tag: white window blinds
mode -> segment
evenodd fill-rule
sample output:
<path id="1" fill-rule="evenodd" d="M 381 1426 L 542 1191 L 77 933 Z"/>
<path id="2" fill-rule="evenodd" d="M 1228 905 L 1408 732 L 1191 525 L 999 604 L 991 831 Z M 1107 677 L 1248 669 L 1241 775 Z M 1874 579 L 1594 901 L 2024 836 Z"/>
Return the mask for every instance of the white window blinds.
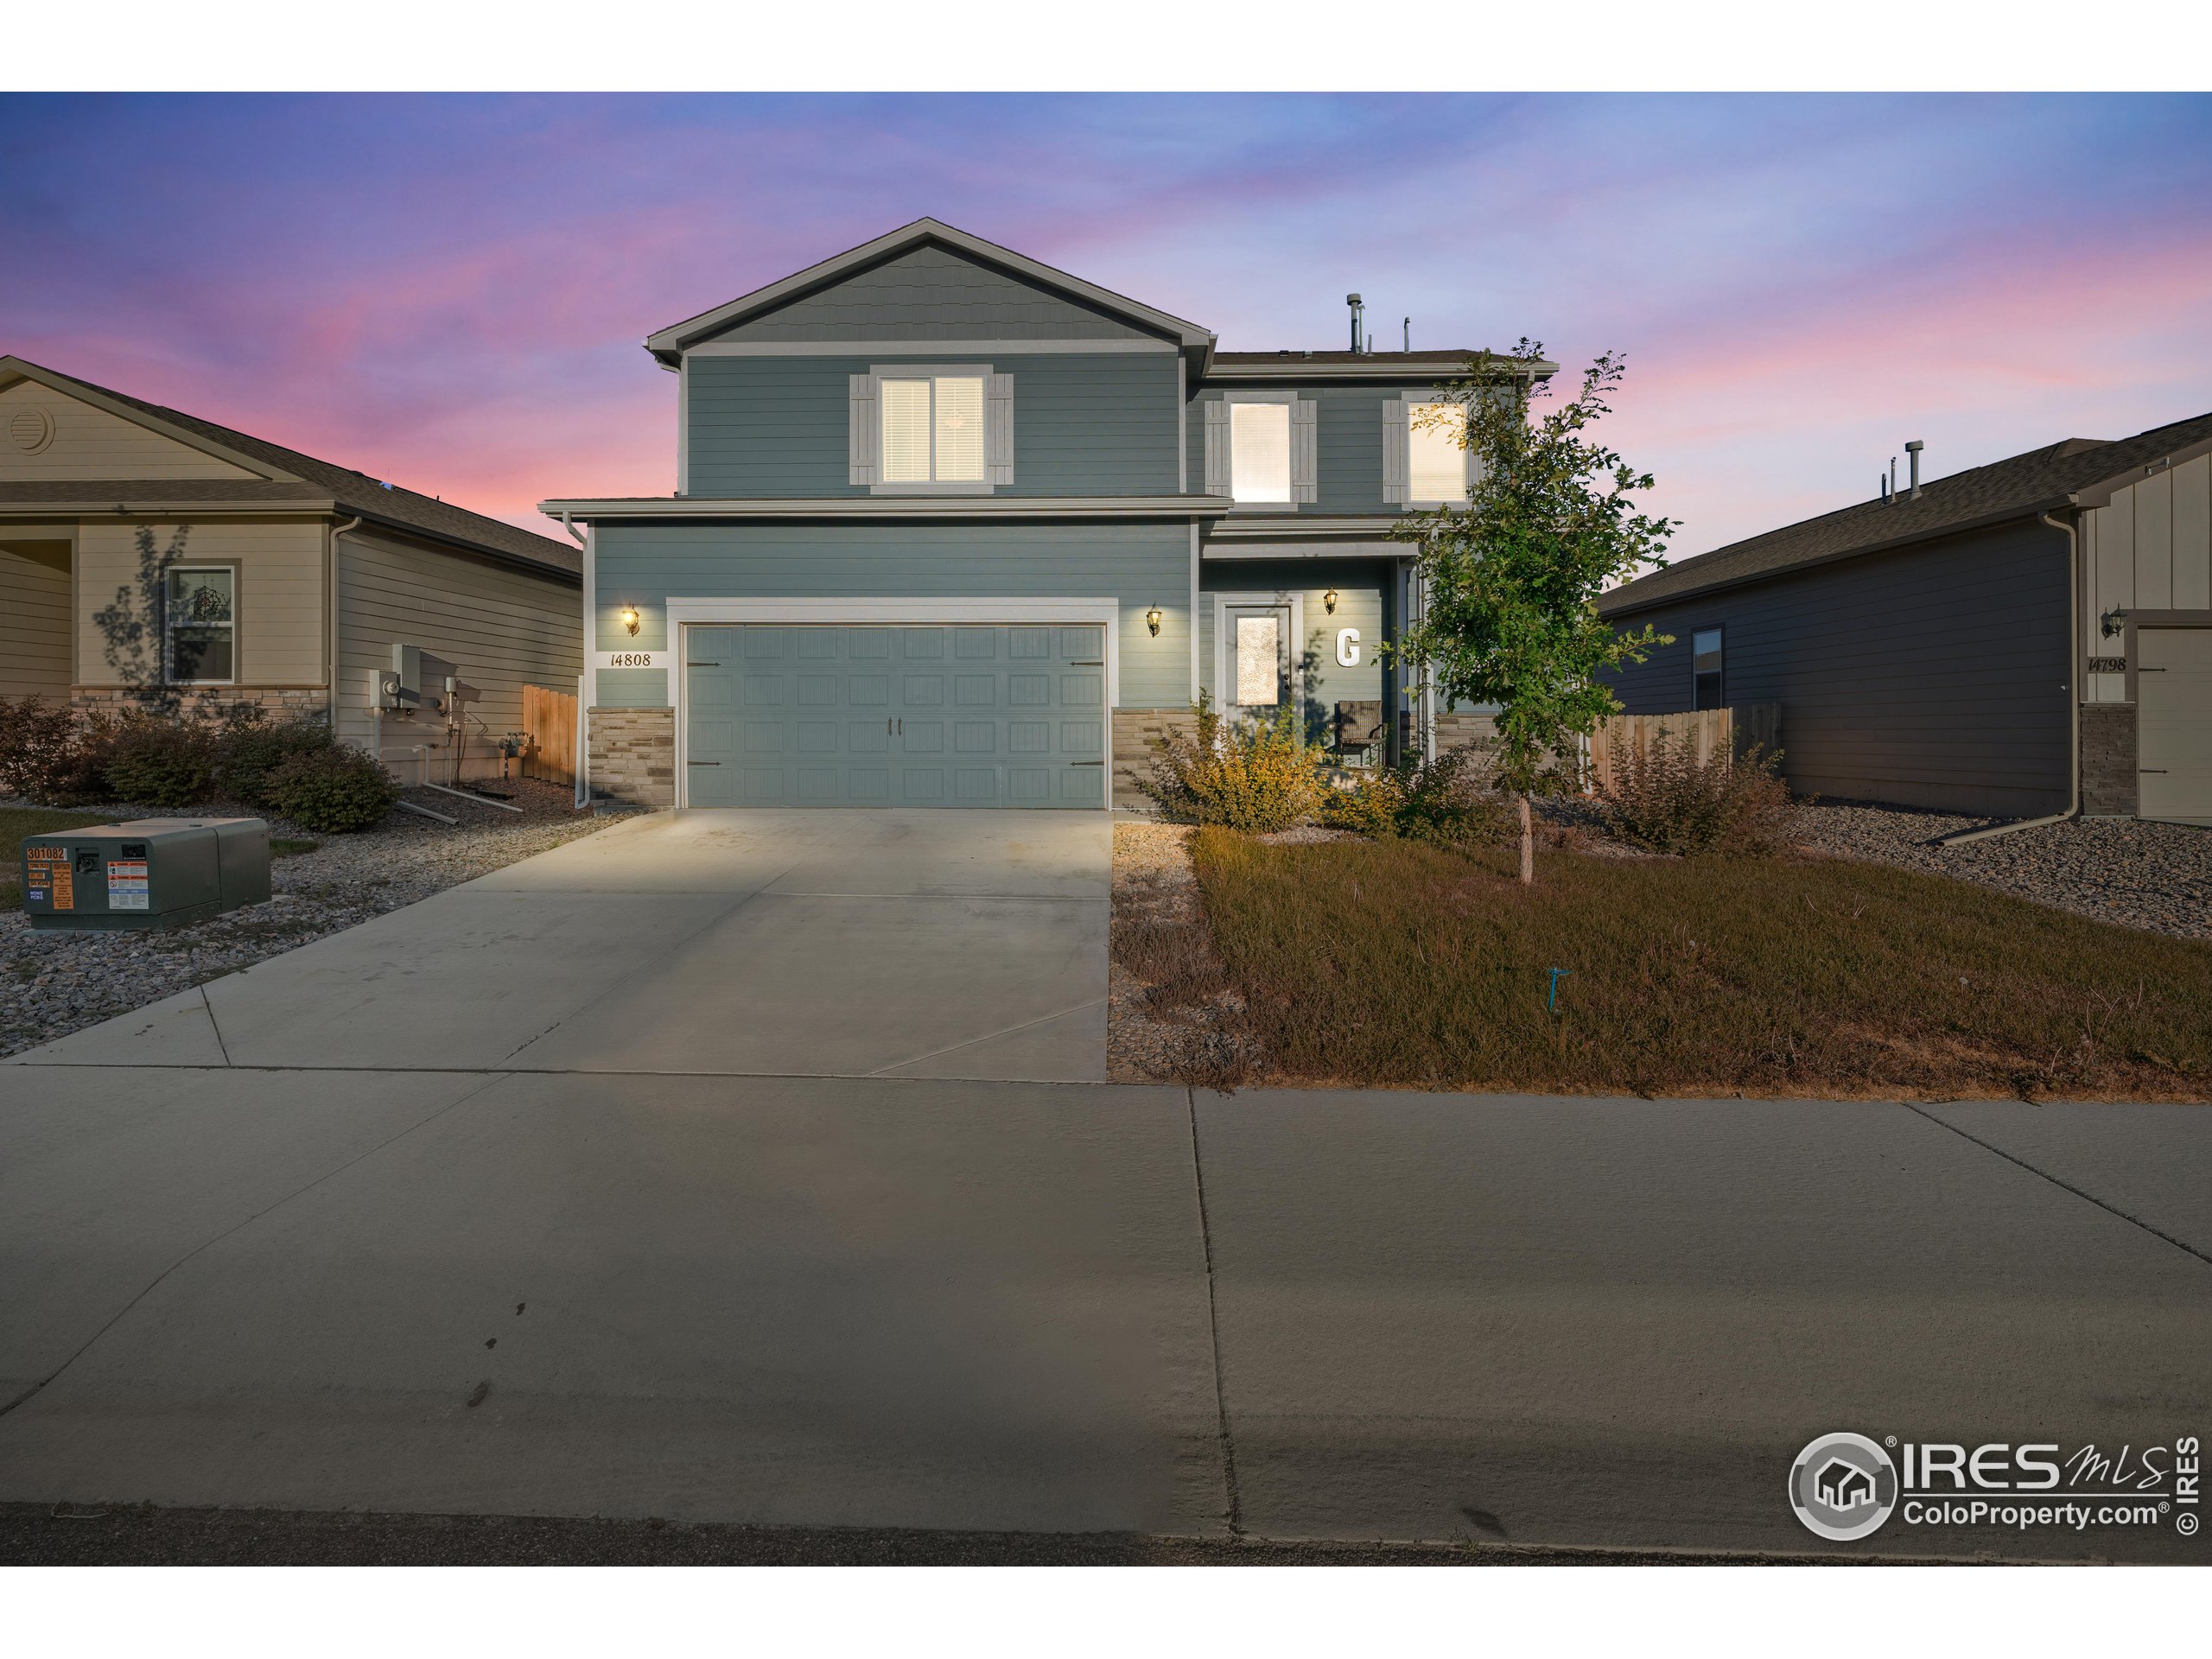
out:
<path id="1" fill-rule="evenodd" d="M 1465 429 L 1465 410 L 1456 404 L 1424 404 L 1410 405 L 1408 445 L 1409 499 L 1415 503 L 1459 503 L 1468 499 L 1466 454 L 1461 442 Z"/>
<path id="2" fill-rule="evenodd" d="M 880 397 L 884 429 L 881 442 L 882 478 L 885 482 L 924 482 L 931 480 L 931 382 L 925 379 L 883 379 Z"/>
<path id="3" fill-rule="evenodd" d="M 1240 403 L 1230 405 L 1232 499 L 1240 502 L 1287 502 L 1291 500 L 1290 409 L 1286 403 Z"/>
<path id="4" fill-rule="evenodd" d="M 996 481 L 1012 482 L 1011 376 L 981 375 L 887 375 L 875 376 L 875 404 L 880 411 L 880 475 L 866 481 L 889 484 L 985 484 L 988 472 L 1000 474 Z M 852 410 L 855 421 L 864 418 L 865 406 L 856 389 Z M 856 452 L 853 470 L 859 483 L 860 461 Z"/>

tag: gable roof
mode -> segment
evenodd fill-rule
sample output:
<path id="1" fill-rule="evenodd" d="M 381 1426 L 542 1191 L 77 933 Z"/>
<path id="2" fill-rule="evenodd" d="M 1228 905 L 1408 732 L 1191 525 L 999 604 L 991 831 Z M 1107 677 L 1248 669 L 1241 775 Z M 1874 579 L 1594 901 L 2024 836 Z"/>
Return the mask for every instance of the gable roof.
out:
<path id="1" fill-rule="evenodd" d="M 51 483 L 14 482 L 0 486 L 0 503 L 120 502 L 138 499 L 187 504 L 200 501 L 297 503 L 310 509 L 326 499 L 335 511 L 572 576 L 582 573 L 581 549 L 569 541 L 550 538 L 418 493 L 214 423 L 85 381 L 14 356 L 0 356 L 0 377 L 20 376 L 145 426 L 260 475 L 257 480 L 58 480 Z"/>
<path id="2" fill-rule="evenodd" d="M 1608 618 L 1806 568 L 2065 508 L 2101 506 L 2113 492 L 2168 464 L 2212 450 L 2212 412 L 2116 441 L 2070 439 L 1923 484 L 1917 501 L 1901 493 L 1886 505 L 1878 498 L 1727 545 L 1637 579 L 1600 597 L 1597 608 Z"/>
<path id="3" fill-rule="evenodd" d="M 934 244 L 1015 276 L 1059 292 L 1172 340 L 1200 366 L 1211 354 L 1216 336 L 1200 325 L 1166 314 L 936 219 L 925 217 L 702 314 L 654 332 L 645 340 L 645 348 L 662 362 L 673 367 L 687 347 L 707 336 L 830 286 L 852 274 L 920 245 Z"/>

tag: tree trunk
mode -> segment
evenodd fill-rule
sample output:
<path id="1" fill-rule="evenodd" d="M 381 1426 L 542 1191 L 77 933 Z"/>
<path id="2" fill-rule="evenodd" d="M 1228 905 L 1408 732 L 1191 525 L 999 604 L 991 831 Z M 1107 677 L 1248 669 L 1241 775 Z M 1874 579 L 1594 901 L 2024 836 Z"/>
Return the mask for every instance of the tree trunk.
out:
<path id="1" fill-rule="evenodd" d="M 1533 851 L 1534 842 L 1532 810 L 1529 796 L 1524 792 L 1519 796 L 1518 807 L 1521 831 L 1520 880 L 1523 885 L 1533 885 L 1534 878 Z"/>

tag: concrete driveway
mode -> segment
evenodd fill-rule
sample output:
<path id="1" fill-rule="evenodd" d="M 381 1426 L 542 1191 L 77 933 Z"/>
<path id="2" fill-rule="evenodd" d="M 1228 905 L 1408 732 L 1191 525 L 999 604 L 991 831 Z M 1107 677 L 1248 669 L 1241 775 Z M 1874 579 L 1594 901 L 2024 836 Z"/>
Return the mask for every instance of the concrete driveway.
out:
<path id="1" fill-rule="evenodd" d="M 1104 1079 L 1110 824 L 1100 812 L 692 810 L 632 820 L 21 1058 L 29 1063 L 637 1072 L 708 1075 L 893 1076 L 1074 1082 Z"/>

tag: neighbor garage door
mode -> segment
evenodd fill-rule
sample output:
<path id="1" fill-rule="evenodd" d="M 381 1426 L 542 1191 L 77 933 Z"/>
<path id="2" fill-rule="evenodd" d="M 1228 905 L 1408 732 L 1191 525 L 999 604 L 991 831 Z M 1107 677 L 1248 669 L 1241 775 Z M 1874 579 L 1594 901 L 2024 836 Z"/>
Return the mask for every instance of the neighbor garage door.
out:
<path id="1" fill-rule="evenodd" d="M 2139 816 L 2148 818 L 2212 823 L 2212 627 L 2145 627 L 2138 634 Z"/>
<path id="2" fill-rule="evenodd" d="M 683 630 L 688 805 L 1101 807 L 1104 798 L 1105 671 L 1103 628 L 1096 626 L 700 626 Z"/>

